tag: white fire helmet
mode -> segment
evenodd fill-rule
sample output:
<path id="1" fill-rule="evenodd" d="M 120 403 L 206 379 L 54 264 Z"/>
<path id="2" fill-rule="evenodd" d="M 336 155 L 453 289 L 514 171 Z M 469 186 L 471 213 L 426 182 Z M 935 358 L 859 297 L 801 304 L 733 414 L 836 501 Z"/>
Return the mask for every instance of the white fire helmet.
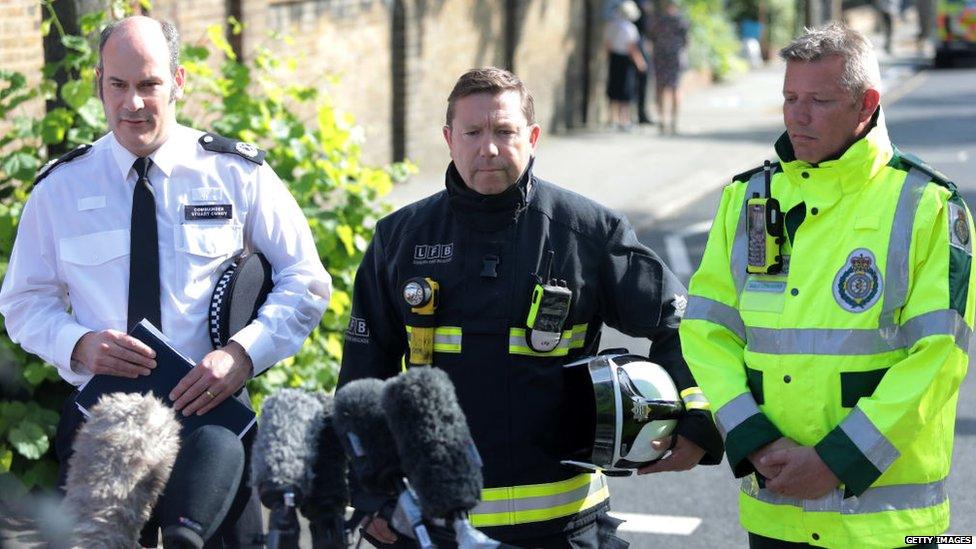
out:
<path id="1" fill-rule="evenodd" d="M 671 435 L 679 418 L 684 412 L 684 406 L 674 382 L 664 368 L 644 357 L 613 351 L 580 360 L 564 366 L 566 389 L 569 402 L 561 431 L 565 445 L 564 464 L 600 471 L 612 475 L 630 475 L 636 469 L 662 457 L 668 449 L 656 450 L 651 447 L 651 440 Z"/>

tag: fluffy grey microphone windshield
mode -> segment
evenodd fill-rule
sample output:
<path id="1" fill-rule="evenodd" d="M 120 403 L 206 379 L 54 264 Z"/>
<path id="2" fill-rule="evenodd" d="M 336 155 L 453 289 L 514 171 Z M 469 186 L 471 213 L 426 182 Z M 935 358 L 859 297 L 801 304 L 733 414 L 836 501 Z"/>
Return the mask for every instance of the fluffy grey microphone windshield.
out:
<path id="1" fill-rule="evenodd" d="M 257 487 L 263 504 L 271 509 L 280 504 L 279 498 L 283 490 L 297 490 L 297 504 L 308 493 L 313 475 L 312 465 L 316 459 L 318 438 L 323 422 L 322 402 L 316 395 L 299 389 L 280 389 L 264 400 L 258 431 L 252 451 L 252 485 Z"/>
<path id="2" fill-rule="evenodd" d="M 102 397 L 91 409 L 91 415 L 78 432 L 73 445 L 74 455 L 70 458 L 63 509 L 75 521 L 73 545 L 82 548 L 137 547 L 139 535 L 168 479 L 180 445 L 180 425 L 171 409 L 154 397 L 137 394 L 113 393 Z"/>
<path id="3" fill-rule="evenodd" d="M 335 430 L 334 419 L 334 410 L 335 406 L 333 397 L 324 393 L 315 394 L 322 404 L 323 420 L 317 443 L 317 456 L 313 467 L 314 475 L 309 492 L 301 509 L 303 515 L 310 519 L 326 518 L 336 514 L 343 515 L 349 499 L 349 491 L 346 480 L 347 460 Z"/>
<path id="4" fill-rule="evenodd" d="M 399 459 L 394 441 L 383 413 L 382 402 L 383 381 L 373 378 L 365 378 L 350 382 L 336 392 L 333 421 L 339 438 L 350 460 L 350 465 L 363 488 L 370 493 L 397 494 L 397 481 L 402 478 Z"/>
<path id="5" fill-rule="evenodd" d="M 390 380 L 383 394 L 383 407 L 397 446 L 403 469 L 416 493 L 425 513 L 434 517 L 449 517 L 455 512 L 469 510 L 477 504 L 483 484 L 480 460 L 477 455 L 466 420 L 449 377 L 443 370 L 429 367 L 416 367 Z"/>

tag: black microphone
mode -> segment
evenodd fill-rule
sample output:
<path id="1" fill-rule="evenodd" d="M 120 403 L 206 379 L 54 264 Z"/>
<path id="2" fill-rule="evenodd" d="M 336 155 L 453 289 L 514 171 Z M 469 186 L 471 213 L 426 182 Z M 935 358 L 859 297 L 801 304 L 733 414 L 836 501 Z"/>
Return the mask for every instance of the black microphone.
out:
<path id="1" fill-rule="evenodd" d="M 454 387 L 447 374 L 441 369 L 429 367 L 414 367 L 390 380 L 383 394 L 383 406 L 405 472 L 418 496 L 425 513 L 434 518 L 447 518 L 475 507 L 480 499 L 483 483 L 480 458 L 475 448 L 465 416 L 458 402 Z"/>
<path id="2" fill-rule="evenodd" d="M 309 491 L 300 507 L 301 512 L 309 521 L 313 549 L 338 549 L 347 547 L 348 542 L 345 526 L 345 512 L 349 499 L 349 490 L 346 479 L 347 467 L 347 459 L 337 435 L 334 423 L 334 412 L 335 404 L 332 396 L 321 393 L 315 393 L 322 406 L 322 427 L 318 436 L 316 455 L 312 469 L 314 473 Z"/>
<path id="3" fill-rule="evenodd" d="M 139 534 L 166 485 L 180 446 L 180 425 L 171 409 L 154 397 L 137 394 L 112 393 L 104 396 L 91 409 L 91 414 L 75 436 L 66 484 L 66 496 L 62 503 L 65 514 L 74 518 L 73 544 L 78 547 L 138 547 Z"/>
<path id="4" fill-rule="evenodd" d="M 163 546 L 169 549 L 201 549 L 214 535 L 226 516 L 236 496 L 244 473 L 245 455 L 243 444 L 236 434 L 224 427 L 216 425 L 205 425 L 195 430 L 184 440 L 158 510 L 162 532 Z"/>
<path id="5" fill-rule="evenodd" d="M 415 502 L 413 493 L 403 481 L 403 476 L 395 442 L 388 426 L 382 405 L 383 381 L 373 378 L 365 378 L 350 382 L 337 391 L 335 398 L 334 422 L 339 439 L 348 456 L 357 479 L 364 490 L 378 494 L 398 498 L 398 510 L 405 518 L 404 530 L 397 528 L 403 533 L 411 533 L 422 548 L 433 548 L 429 533 L 423 523 L 419 507 Z M 396 527 L 398 523 L 394 521 L 392 525 Z"/>
<path id="6" fill-rule="evenodd" d="M 252 467 L 252 485 L 257 487 L 262 504 L 271 510 L 266 547 L 297 548 L 300 532 L 296 510 L 309 491 L 314 474 L 311 465 L 315 459 L 318 437 L 322 429 L 323 416 L 321 400 L 313 394 L 297 389 L 282 389 L 272 394 L 264 401 L 260 424 L 253 448 Z"/>
<path id="7" fill-rule="evenodd" d="M 413 367 L 388 382 L 383 395 L 383 407 L 397 446 L 404 471 L 417 495 L 425 515 L 438 519 L 445 519 L 454 529 L 456 542 L 461 549 L 477 547 L 500 547 L 499 542 L 491 539 L 475 529 L 467 518 L 467 512 L 479 503 L 483 485 L 482 462 L 475 446 L 464 414 L 449 376 L 441 369 L 429 367 Z"/>

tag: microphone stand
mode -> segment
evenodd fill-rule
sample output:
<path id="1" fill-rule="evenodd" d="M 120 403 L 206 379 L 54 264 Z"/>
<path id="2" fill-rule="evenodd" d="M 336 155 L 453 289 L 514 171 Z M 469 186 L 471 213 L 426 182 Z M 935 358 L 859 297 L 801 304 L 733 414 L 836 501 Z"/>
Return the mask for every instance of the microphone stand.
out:
<path id="1" fill-rule="evenodd" d="M 300 527 L 296 511 L 296 492 L 290 489 L 282 492 L 281 497 L 281 504 L 271 509 L 269 519 L 269 528 L 266 540 L 266 548 L 271 549 L 299 549 Z"/>

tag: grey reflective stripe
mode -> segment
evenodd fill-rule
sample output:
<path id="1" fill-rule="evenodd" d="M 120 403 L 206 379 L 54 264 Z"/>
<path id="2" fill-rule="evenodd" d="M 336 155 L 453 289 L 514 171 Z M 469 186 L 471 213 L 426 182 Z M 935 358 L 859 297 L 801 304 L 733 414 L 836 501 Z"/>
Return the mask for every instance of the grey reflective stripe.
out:
<path id="1" fill-rule="evenodd" d="M 956 345 L 967 353 L 972 336 L 972 331 L 958 312 L 952 309 L 929 312 L 910 319 L 900 329 L 900 338 L 906 347 L 910 347 L 922 338 L 934 335 L 941 335 L 945 334 L 954 336 Z"/>
<path id="2" fill-rule="evenodd" d="M 750 496 L 763 502 L 775 505 L 788 505 L 801 508 L 808 512 L 832 512 L 844 514 L 863 514 L 928 508 L 945 503 L 948 499 L 945 479 L 927 484 L 909 484 L 882 486 L 865 490 L 860 496 L 844 498 L 842 489 L 835 489 L 823 497 L 815 500 L 804 500 L 782 496 L 767 489 L 759 489 L 754 475 L 749 475 L 741 482 L 741 490 Z"/>
<path id="3" fill-rule="evenodd" d="M 699 392 L 682 397 L 682 399 L 687 409 L 706 409 L 710 408 L 710 403 L 703 393 Z"/>
<path id="4" fill-rule="evenodd" d="M 727 434 L 750 417 L 760 413 L 753 396 L 747 392 L 740 395 L 724 405 L 715 414 L 715 422 L 723 438 L 726 438 Z"/>
<path id="5" fill-rule="evenodd" d="M 912 241 L 912 233 L 917 207 L 925 187 L 931 177 L 920 170 L 912 168 L 907 175 L 902 187 L 891 228 L 884 283 L 885 285 L 882 310 L 879 324 L 882 328 L 894 326 L 894 315 L 896 310 L 904 305 L 907 297 L 909 273 L 908 258 Z"/>
<path id="6" fill-rule="evenodd" d="M 761 197 L 765 191 L 765 176 L 764 171 L 760 170 L 751 177 L 747 183 L 745 195 L 744 195 L 732 249 L 730 264 L 732 274 L 736 287 L 736 295 L 741 294 L 746 282 L 747 274 L 748 238 L 746 222 L 746 209 L 747 201 L 757 192 Z M 776 171 L 774 167 L 771 173 Z"/>
<path id="7" fill-rule="evenodd" d="M 690 295 L 688 299 L 688 305 L 683 319 L 706 320 L 720 325 L 730 330 L 742 340 L 746 341 L 746 332 L 744 324 L 738 310 L 730 306 L 708 298 Z"/>
<path id="8" fill-rule="evenodd" d="M 922 338 L 934 335 L 948 335 L 953 337 L 957 346 L 966 353 L 973 332 L 958 313 L 950 309 L 929 312 L 909 320 L 903 326 L 880 329 L 782 329 L 746 327 L 746 338 L 749 351 L 758 353 L 780 355 L 798 354 L 817 355 L 870 355 L 909 348 Z"/>
<path id="9" fill-rule="evenodd" d="M 485 514 L 506 513 L 547 509 L 576 502 L 600 491 L 606 486 L 605 476 L 601 474 L 592 475 L 590 483 L 567 492 L 551 495 L 507 499 L 486 501 L 482 501 L 468 513 L 481 515 Z"/>
<path id="10" fill-rule="evenodd" d="M 896 330 L 891 330 L 888 339 L 878 329 L 779 329 L 746 327 L 748 351 L 767 354 L 850 355 L 872 355 L 899 348 Z"/>
<path id="11" fill-rule="evenodd" d="M 901 455 L 891 443 L 859 408 L 855 407 L 840 424 L 840 428 L 868 460 L 882 473 Z"/>
<path id="12" fill-rule="evenodd" d="M 440 344 L 461 345 L 462 341 L 462 335 L 446 335 L 435 332 L 434 339 L 434 344 Z"/>

